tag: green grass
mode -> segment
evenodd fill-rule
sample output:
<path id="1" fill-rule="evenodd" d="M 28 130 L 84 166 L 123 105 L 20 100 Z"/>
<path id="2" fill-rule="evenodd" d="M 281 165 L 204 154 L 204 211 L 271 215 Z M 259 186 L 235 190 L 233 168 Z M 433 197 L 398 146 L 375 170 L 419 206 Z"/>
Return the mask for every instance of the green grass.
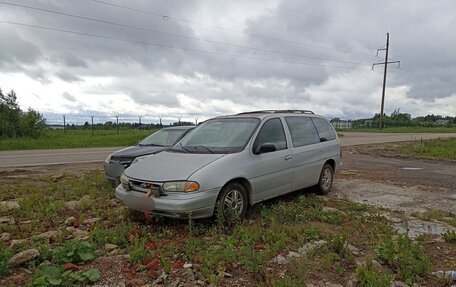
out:
<path id="1" fill-rule="evenodd" d="M 364 132 L 387 133 L 456 133 L 456 126 L 452 126 L 454 127 L 388 127 L 381 130 L 377 128 L 360 128 L 342 129 L 338 129 L 338 131 L 343 132 Z"/>
<path id="2" fill-rule="evenodd" d="M 413 141 L 400 148 L 401 152 L 410 155 L 420 158 L 441 159 L 456 160 L 456 138 L 449 138 L 447 139 L 441 139 L 421 141 Z"/>
<path id="3" fill-rule="evenodd" d="M 37 139 L 26 138 L 0 139 L 0 151 L 13 150 L 51 149 L 68 148 L 108 147 L 132 146 L 142 139 L 154 132 L 154 130 L 146 130 L 144 131 L 128 129 L 129 130 L 120 130 L 119 134 L 117 134 L 116 130 L 95 130 L 92 136 L 91 130 L 68 130 L 66 134 L 61 130 L 47 130 L 44 136 Z"/>

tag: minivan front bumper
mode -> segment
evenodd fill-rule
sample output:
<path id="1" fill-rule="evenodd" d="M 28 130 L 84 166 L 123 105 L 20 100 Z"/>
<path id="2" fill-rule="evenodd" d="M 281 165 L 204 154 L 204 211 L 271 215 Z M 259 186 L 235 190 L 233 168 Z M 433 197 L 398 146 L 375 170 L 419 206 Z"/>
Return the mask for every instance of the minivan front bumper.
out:
<path id="1" fill-rule="evenodd" d="M 195 219 L 200 218 L 211 217 L 213 214 L 216 202 L 220 189 L 214 189 L 206 191 L 200 191 L 192 193 L 170 193 L 157 197 L 146 197 L 145 193 L 133 190 L 127 192 L 120 184 L 116 189 L 116 197 L 131 209 L 167 217 L 187 219 L 190 218 Z"/>

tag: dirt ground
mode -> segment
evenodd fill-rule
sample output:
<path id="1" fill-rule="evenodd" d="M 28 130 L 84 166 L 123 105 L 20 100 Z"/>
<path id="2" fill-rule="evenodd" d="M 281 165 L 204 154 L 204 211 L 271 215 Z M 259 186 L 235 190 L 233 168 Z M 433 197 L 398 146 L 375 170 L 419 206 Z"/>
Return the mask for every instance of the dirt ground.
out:
<path id="1" fill-rule="evenodd" d="M 365 203 L 395 210 L 414 212 L 423 212 L 433 210 L 441 210 L 447 212 L 456 213 L 456 162 L 450 161 L 422 160 L 399 155 L 394 152 L 396 144 L 390 145 L 351 146 L 343 149 L 343 169 L 337 176 L 335 184 L 335 191 L 331 196 L 343 197 L 356 202 Z"/>

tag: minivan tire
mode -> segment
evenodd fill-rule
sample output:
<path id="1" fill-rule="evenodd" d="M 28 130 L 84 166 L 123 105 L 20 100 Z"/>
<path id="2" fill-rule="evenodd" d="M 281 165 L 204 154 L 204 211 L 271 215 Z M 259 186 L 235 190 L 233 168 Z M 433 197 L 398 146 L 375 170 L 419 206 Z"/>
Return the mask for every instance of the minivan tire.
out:
<path id="1" fill-rule="evenodd" d="M 227 217 L 227 208 L 231 203 L 231 207 L 236 211 L 236 215 L 240 218 L 244 218 L 247 211 L 248 205 L 248 199 L 246 191 L 243 185 L 236 182 L 232 182 L 223 187 L 217 201 L 216 209 L 214 214 L 217 215 L 218 212 L 222 212 Z"/>
<path id="2" fill-rule="evenodd" d="M 317 193 L 321 195 L 322 195 L 326 194 L 330 192 L 332 188 L 333 179 L 334 175 L 334 170 L 332 166 L 328 163 L 325 163 L 320 174 L 319 181 L 317 187 Z"/>

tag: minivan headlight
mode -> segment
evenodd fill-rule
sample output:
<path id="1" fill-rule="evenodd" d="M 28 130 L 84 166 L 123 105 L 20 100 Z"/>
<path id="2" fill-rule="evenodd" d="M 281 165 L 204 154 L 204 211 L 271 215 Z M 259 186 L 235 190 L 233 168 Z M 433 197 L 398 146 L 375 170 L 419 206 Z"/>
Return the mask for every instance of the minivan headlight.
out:
<path id="1" fill-rule="evenodd" d="M 110 163 L 111 157 L 112 157 L 112 153 L 110 154 L 106 157 L 105 161 L 106 165 L 108 163 Z"/>
<path id="2" fill-rule="evenodd" d="M 130 189 L 129 180 L 123 173 L 120 178 L 120 181 L 122 186 L 125 191 L 129 191 Z"/>
<path id="3" fill-rule="evenodd" d="M 198 191 L 200 187 L 200 186 L 197 182 L 189 181 L 175 181 L 171 182 L 167 182 L 163 184 L 162 188 L 164 191 L 177 192 L 191 192 Z"/>

